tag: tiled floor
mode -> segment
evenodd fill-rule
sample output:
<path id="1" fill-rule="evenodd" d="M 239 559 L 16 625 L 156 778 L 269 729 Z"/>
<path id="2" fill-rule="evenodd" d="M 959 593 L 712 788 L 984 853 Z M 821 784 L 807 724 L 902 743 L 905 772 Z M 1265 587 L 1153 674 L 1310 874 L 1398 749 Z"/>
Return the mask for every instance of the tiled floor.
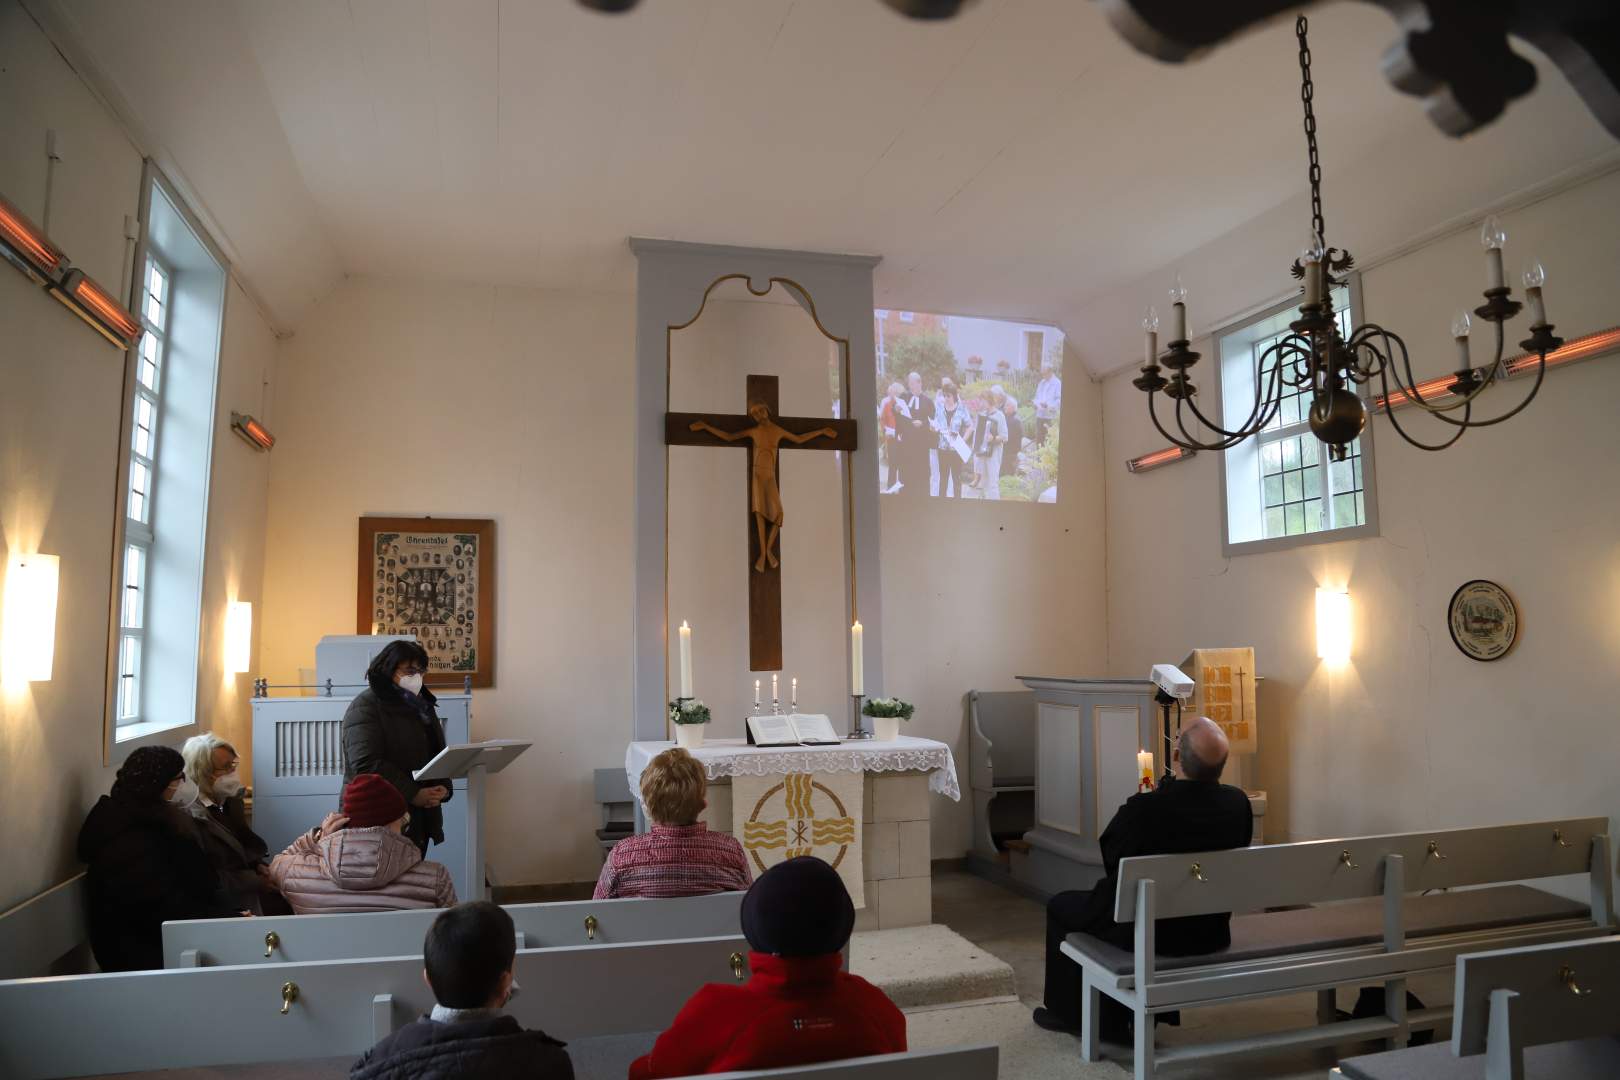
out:
<path id="1" fill-rule="evenodd" d="M 1037 1029 L 1029 1018 L 1030 1009 L 1041 1001 L 1044 981 L 1044 906 L 967 873 L 936 873 L 933 883 L 934 919 L 1013 966 L 1020 1004 L 981 1005 L 910 1013 L 909 1033 L 915 1048 L 993 1041 L 1002 1046 L 1002 1075 L 1035 1078 L 1051 1076 L 1079 1080 L 1128 1075 L 1128 1051 L 1116 1050 L 1112 1056 L 1125 1063 L 1123 1069 L 1112 1063 L 1088 1065 L 1078 1058 L 1078 1039 Z M 1160 1027 L 1160 1045 L 1221 1039 L 1312 1024 L 1315 1016 L 1314 993 L 1183 1012 L 1181 1028 Z M 1177 1067 L 1171 1075 L 1178 1080 L 1323 1080 L 1340 1058 L 1380 1049 L 1369 1043 L 1331 1049 L 1289 1052 L 1231 1063 Z M 1451 993 L 1449 978 L 1414 979 L 1411 987 L 1429 1006 L 1449 1002 Z M 1355 997 L 1349 990 L 1340 990 L 1340 1007 L 1349 1008 Z"/>

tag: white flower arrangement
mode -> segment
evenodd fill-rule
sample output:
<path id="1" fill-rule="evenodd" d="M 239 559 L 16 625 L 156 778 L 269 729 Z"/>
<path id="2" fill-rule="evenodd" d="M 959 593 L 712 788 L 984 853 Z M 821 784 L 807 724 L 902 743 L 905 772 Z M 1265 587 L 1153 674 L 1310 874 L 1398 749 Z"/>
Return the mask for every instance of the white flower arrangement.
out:
<path id="1" fill-rule="evenodd" d="M 710 723 L 711 711 L 700 699 L 685 699 L 685 700 L 669 702 L 669 718 L 672 723 L 678 725 L 698 725 Z"/>

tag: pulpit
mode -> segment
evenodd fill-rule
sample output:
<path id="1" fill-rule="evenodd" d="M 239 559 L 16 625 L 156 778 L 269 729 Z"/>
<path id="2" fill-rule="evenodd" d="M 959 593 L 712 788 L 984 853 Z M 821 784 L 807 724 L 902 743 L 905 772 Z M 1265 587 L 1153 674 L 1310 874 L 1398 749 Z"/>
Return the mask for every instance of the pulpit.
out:
<path id="1" fill-rule="evenodd" d="M 1146 749 L 1155 755 L 1155 776 L 1164 768 L 1152 682 L 1144 679 L 1083 679 L 1035 676 L 1017 676 L 1036 696 L 1035 824 L 1012 853 L 1010 865 L 1013 880 L 1044 896 L 1068 889 L 1088 889 L 1104 876 L 1099 839 L 1118 806 L 1136 792 L 1138 783 L 1137 752 Z"/>

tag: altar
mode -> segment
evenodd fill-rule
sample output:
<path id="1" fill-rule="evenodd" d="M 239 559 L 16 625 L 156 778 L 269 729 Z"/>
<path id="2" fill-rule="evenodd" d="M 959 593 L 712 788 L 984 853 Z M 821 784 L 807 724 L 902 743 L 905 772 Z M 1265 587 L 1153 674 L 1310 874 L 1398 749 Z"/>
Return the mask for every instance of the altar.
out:
<path id="1" fill-rule="evenodd" d="M 837 865 L 857 899 L 857 930 L 885 929 L 931 923 L 931 870 L 930 791 L 959 801 L 960 790 L 951 748 L 941 741 L 903 736 L 891 741 L 872 740 L 835 746 L 753 747 L 741 739 L 713 739 L 689 752 L 703 764 L 708 782 L 708 805 L 703 818 L 711 830 L 737 836 L 748 852 L 755 874 L 787 852 L 803 848 Z M 624 762 L 630 790 L 639 799 L 640 775 L 651 758 L 674 744 L 667 741 L 640 741 L 629 744 Z M 859 877 L 842 863 L 855 849 L 859 854 Z M 859 803 L 859 821 L 839 821 Z"/>

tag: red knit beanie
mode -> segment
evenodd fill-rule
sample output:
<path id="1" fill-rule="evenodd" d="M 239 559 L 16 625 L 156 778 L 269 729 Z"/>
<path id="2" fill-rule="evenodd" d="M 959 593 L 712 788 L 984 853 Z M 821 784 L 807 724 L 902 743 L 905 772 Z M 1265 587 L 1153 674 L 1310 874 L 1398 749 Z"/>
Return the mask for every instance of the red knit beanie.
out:
<path id="1" fill-rule="evenodd" d="M 407 811 L 406 801 L 397 789 L 379 774 L 369 773 L 356 776 L 344 789 L 342 795 L 342 812 L 348 819 L 348 827 L 363 828 L 385 825 L 403 818 Z"/>

